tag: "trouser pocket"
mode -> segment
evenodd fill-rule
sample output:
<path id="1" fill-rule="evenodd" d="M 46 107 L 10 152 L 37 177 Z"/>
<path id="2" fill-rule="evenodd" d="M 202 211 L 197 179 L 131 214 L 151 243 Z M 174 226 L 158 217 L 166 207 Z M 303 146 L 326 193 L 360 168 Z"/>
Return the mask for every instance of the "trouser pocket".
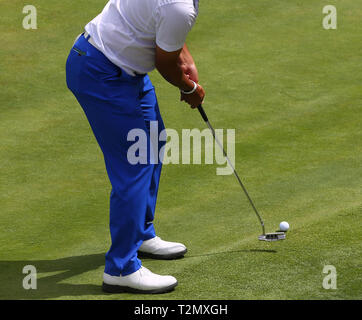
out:
<path id="1" fill-rule="evenodd" d="M 80 52 L 77 52 L 82 50 L 80 50 L 73 46 L 73 47 L 69 54 L 66 64 L 66 80 L 68 88 L 73 92 L 78 92 L 80 89 L 81 80 L 80 82 L 81 75 L 81 72 L 84 65 L 86 56 Z"/>

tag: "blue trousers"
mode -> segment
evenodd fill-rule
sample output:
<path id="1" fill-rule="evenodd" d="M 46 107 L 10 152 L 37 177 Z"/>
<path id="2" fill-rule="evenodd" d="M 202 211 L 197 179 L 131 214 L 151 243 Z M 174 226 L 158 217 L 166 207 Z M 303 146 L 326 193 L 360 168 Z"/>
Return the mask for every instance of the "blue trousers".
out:
<path id="1" fill-rule="evenodd" d="M 110 199 L 110 221 L 111 247 L 106 254 L 105 273 L 115 276 L 127 275 L 136 271 L 140 268 L 141 262 L 137 257 L 137 251 L 144 240 L 156 237 L 153 223 L 162 164 L 158 161 L 155 165 L 149 160 L 146 164 L 131 164 L 127 158 L 127 151 L 134 141 L 127 141 L 127 135 L 131 129 L 142 129 L 147 135 L 148 145 L 150 149 L 150 121 L 158 121 L 157 126 L 158 134 L 164 129 L 164 125 L 159 110 L 154 88 L 148 76 L 144 75 L 130 76 L 111 62 L 98 50 L 89 43 L 82 34 L 76 42 L 71 50 L 66 63 L 66 74 L 67 84 L 83 109 L 98 143 L 103 153 L 107 172 L 112 188 Z M 158 143 L 158 150 L 153 151 L 158 154 L 164 143 Z"/>

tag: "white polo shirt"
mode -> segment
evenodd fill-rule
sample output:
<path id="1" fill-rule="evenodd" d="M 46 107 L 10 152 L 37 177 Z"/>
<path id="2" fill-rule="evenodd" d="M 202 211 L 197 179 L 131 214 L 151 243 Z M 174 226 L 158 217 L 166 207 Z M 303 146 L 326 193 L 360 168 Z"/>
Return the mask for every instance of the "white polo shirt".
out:
<path id="1" fill-rule="evenodd" d="M 185 42 L 188 33 L 194 24 L 198 13 L 198 0 L 110 0 L 107 4 L 102 12 L 94 19 L 86 25 L 85 29 L 93 39 L 96 46 L 108 59 L 131 75 L 138 73 L 147 73 L 155 68 L 155 52 L 156 44 L 162 49 L 169 52 L 178 50 L 182 48 Z"/>

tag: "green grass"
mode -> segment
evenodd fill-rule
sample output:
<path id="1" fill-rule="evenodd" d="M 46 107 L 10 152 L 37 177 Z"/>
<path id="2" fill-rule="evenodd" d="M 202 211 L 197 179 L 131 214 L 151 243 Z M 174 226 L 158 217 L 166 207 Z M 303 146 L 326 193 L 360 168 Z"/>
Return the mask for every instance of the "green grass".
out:
<path id="1" fill-rule="evenodd" d="M 199 19 L 187 41 L 199 68 L 200 80 L 207 92 L 205 107 L 215 128 L 236 128 L 236 166 L 265 220 L 268 231 L 274 231 L 283 219 L 292 225 L 286 241 L 272 244 L 258 242 L 260 226 L 233 176 L 216 176 L 216 165 L 167 165 L 163 170 L 155 224 L 159 235 L 166 239 L 184 242 L 190 251 L 184 259 L 175 261 L 143 260 L 144 265 L 155 272 L 175 275 L 180 283 L 174 292 L 163 295 L 105 295 L 100 288 L 105 254 L 110 244 L 108 225 L 108 198 L 110 190 L 101 154 L 83 113 L 65 83 L 65 61 L 74 39 L 86 23 L 102 9 L 106 1 L 86 0 L 56 2 L 41 0 L 32 1 L 38 10 L 38 30 L 25 31 L 22 27 L 22 9 L 28 2 L 16 0 L 1 0 L 0 5 L 0 25 L 1 39 L 0 64 L 0 299 L 362 299 L 361 259 L 362 167 L 362 91 L 361 59 L 362 5 L 357 1 L 249 0 L 201 1 Z M 161 110 L 167 127 L 179 130 L 185 128 L 205 128 L 198 112 L 178 103 L 178 92 L 154 72 L 150 74 L 157 89 Z M 334 3 L 338 13 L 338 30 L 322 29 L 322 7 Z M 22 268 L 29 264 L 36 265 L 39 276 L 37 290 L 24 290 Z M 337 267 L 337 290 L 323 290 L 323 265 Z"/>

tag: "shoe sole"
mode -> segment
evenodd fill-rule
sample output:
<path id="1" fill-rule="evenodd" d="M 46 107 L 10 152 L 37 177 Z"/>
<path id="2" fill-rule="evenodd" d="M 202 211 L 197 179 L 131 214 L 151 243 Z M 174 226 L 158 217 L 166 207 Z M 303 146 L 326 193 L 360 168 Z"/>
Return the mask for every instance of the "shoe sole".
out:
<path id="1" fill-rule="evenodd" d="M 174 289 L 178 284 L 177 280 L 176 283 L 167 287 L 156 289 L 147 290 L 137 289 L 131 287 L 114 285 L 107 284 L 103 282 L 102 286 L 102 290 L 107 293 L 128 293 L 149 294 L 160 294 L 169 292 L 174 290 Z"/>
<path id="2" fill-rule="evenodd" d="M 177 253 L 161 255 L 159 254 L 155 254 L 138 251 L 138 256 L 141 258 L 148 258 L 162 260 L 170 260 L 179 259 L 183 257 L 187 253 L 187 249 L 184 249 L 186 250 Z"/>

